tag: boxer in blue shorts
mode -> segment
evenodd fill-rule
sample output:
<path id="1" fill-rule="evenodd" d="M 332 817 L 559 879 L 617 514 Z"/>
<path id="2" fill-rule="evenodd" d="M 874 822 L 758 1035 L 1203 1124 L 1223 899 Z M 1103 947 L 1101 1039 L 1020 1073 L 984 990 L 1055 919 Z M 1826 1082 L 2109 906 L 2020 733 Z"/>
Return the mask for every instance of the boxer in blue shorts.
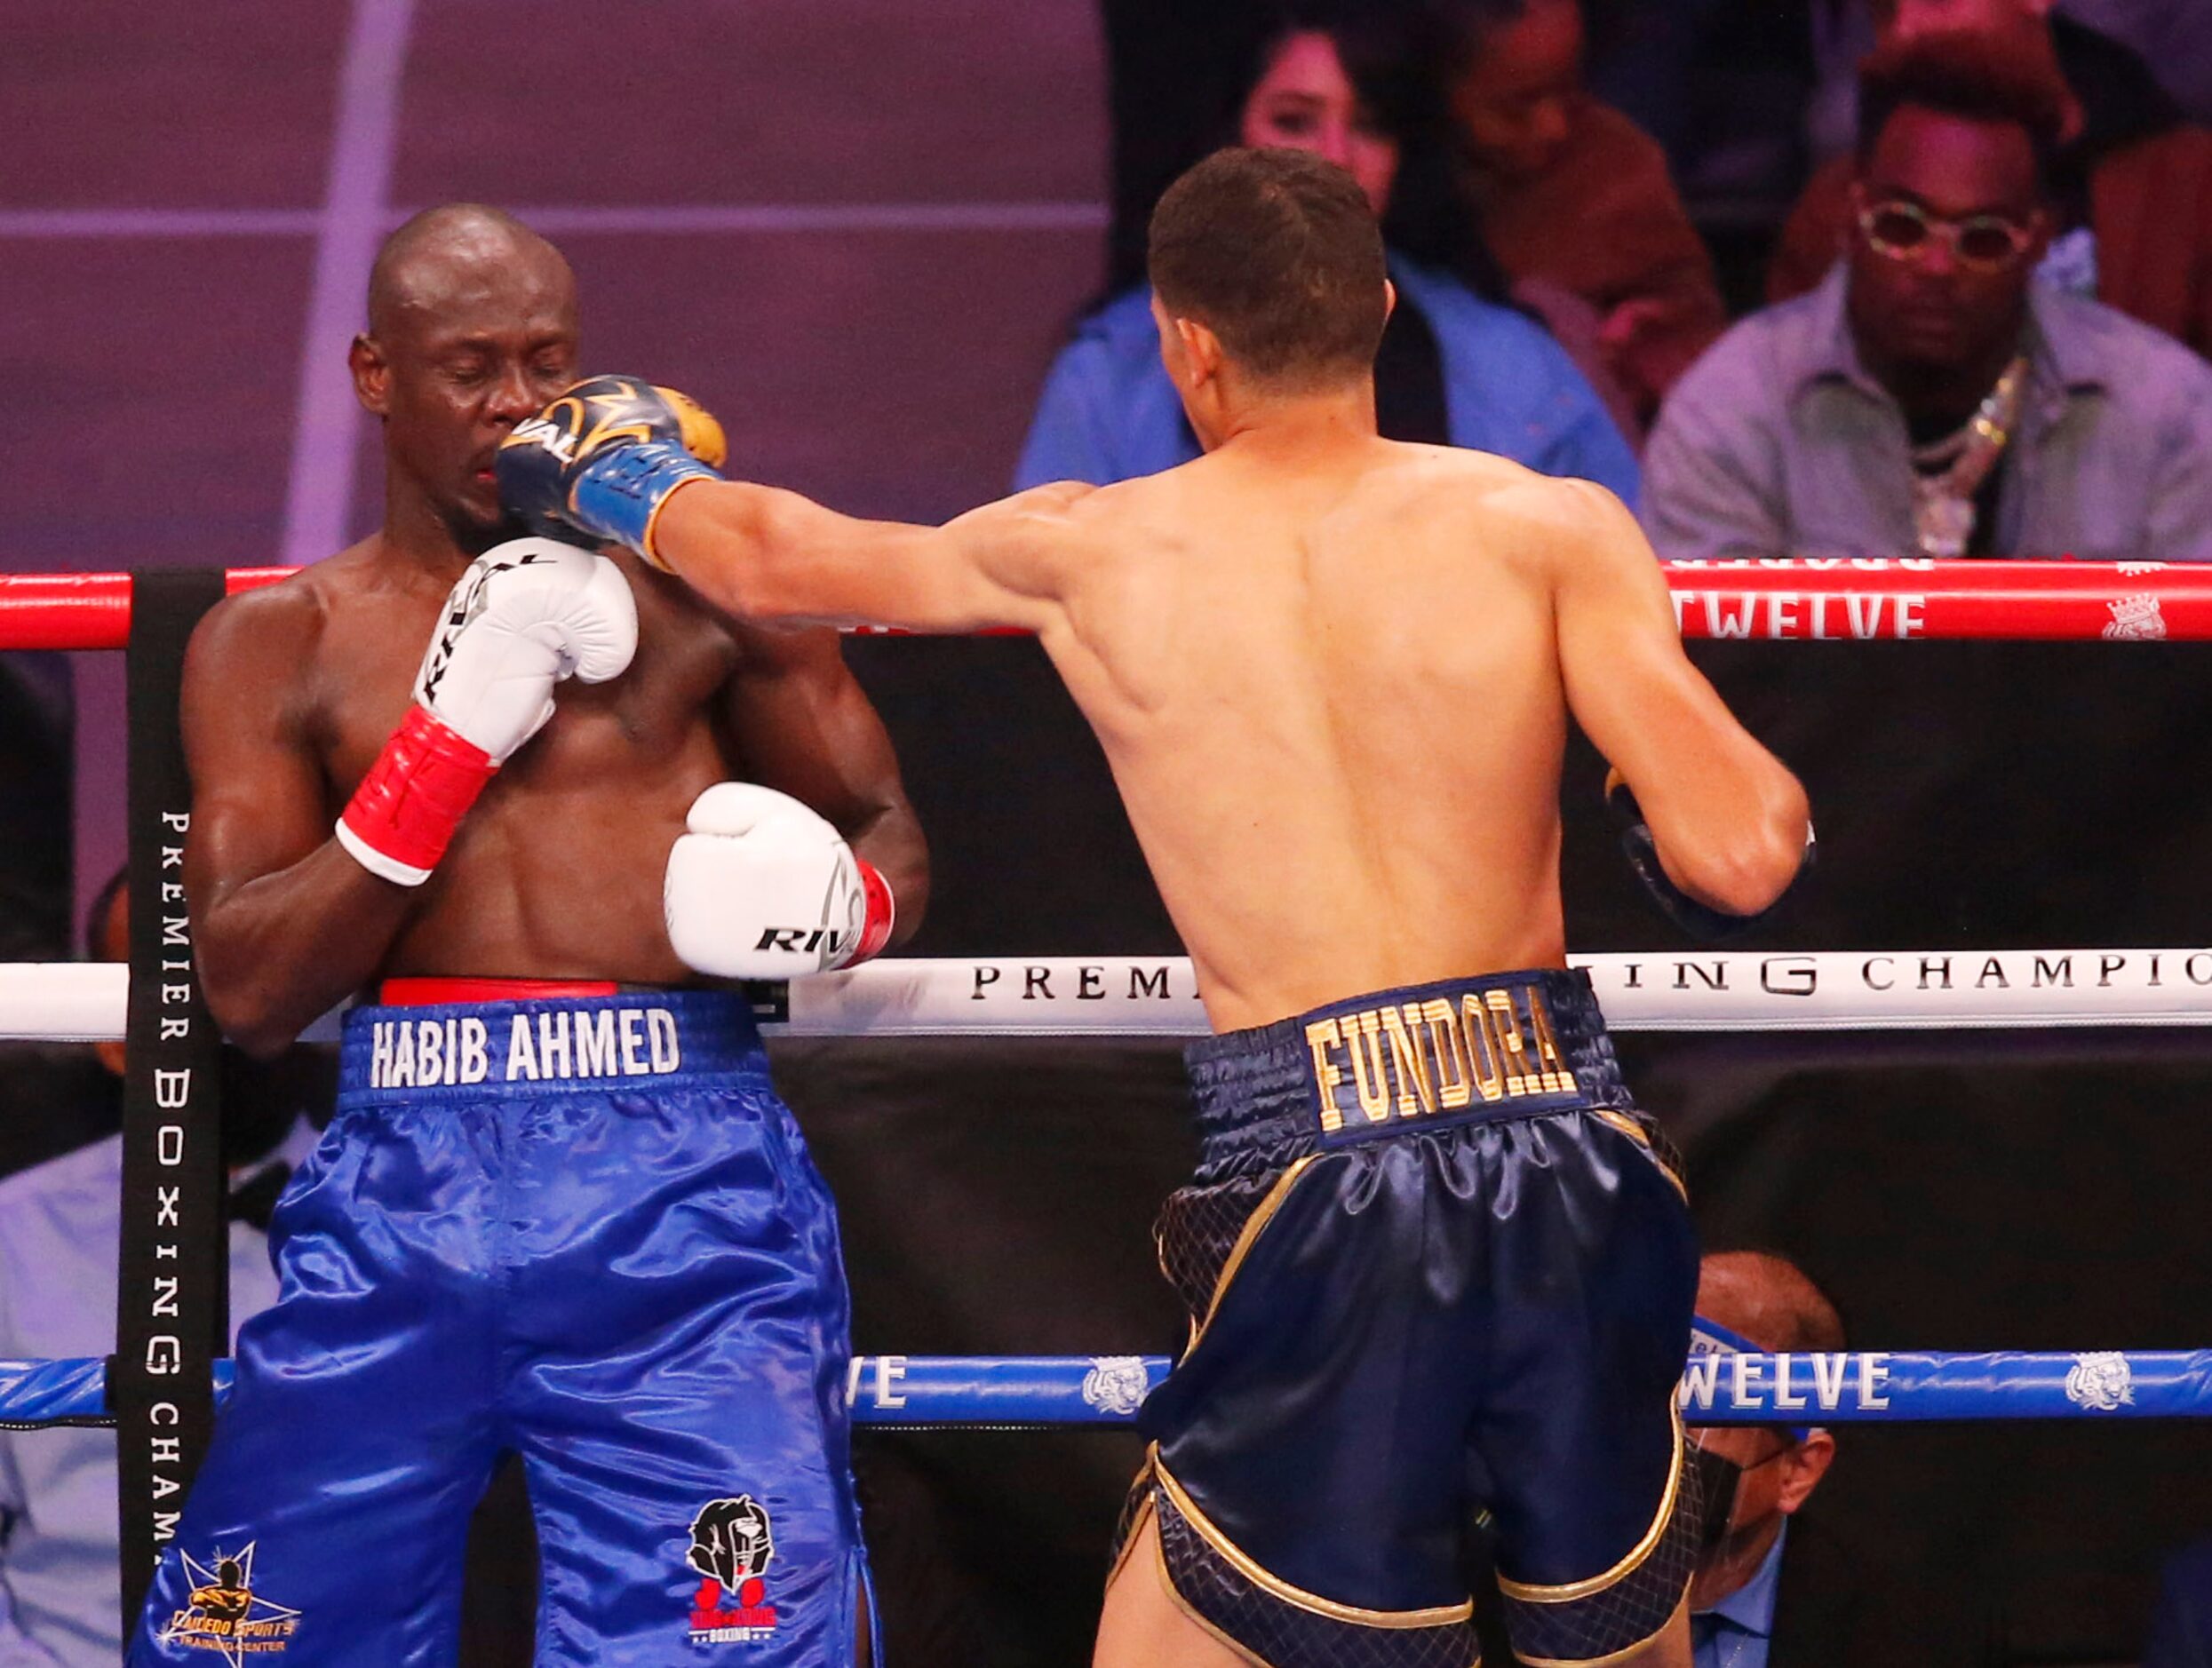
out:
<path id="1" fill-rule="evenodd" d="M 927 888 L 924 850 L 879 722 L 845 670 L 834 633 L 751 629 L 626 555 L 511 535 L 490 466 L 497 443 L 575 376 L 574 280 L 553 249 L 499 212 L 458 204 L 410 220 L 380 253 L 352 365 L 361 401 L 385 423 L 386 523 L 362 544 L 210 612 L 187 655 L 183 720 L 195 797 L 184 875 L 208 1001 L 233 1042 L 270 1051 L 356 991 L 378 1002 L 347 1014 L 338 1116 L 276 1208 L 279 1303 L 242 1330 L 233 1398 L 156 1576 L 129 1660 L 140 1665 L 289 1661 L 314 1668 L 443 1668 L 456 1653 L 466 1520 L 500 1454 L 522 1457 L 544 1557 L 537 1661 L 572 1668 L 728 1661 L 756 1668 L 844 1667 L 871 1657 L 865 1568 L 850 1479 L 843 1386 L 848 1315 L 833 1211 L 729 979 L 790 977 L 855 962 L 914 922 Z M 661 433 L 717 456 L 720 429 L 683 403 Z"/>
<path id="2" fill-rule="evenodd" d="M 1376 433 L 1372 363 L 1391 300 L 1380 235 L 1357 183 L 1301 152 L 1226 151 L 1186 173 L 1155 211 L 1150 258 L 1163 358 L 1205 455 L 1185 466 L 1106 488 L 1043 487 L 928 529 L 853 520 L 775 488 L 728 481 L 650 428 L 676 421 L 643 382 L 579 392 L 606 408 L 592 432 L 556 405 L 501 449 L 502 491 L 526 517 L 622 542 L 742 617 L 1034 631 L 1101 739 L 1218 1035 L 1191 1050 L 1203 1167 L 1162 1219 L 1164 1260 L 1195 1316 L 1186 1355 L 1142 1416 L 1156 1443 L 1100 1624 L 1100 1668 L 1466 1664 L 1474 1654 L 1461 1556 L 1487 1526 L 1524 1662 L 1687 1664 L 1691 1501 L 1673 1398 L 1687 1349 L 1697 1264 L 1679 1180 L 1622 1089 L 1595 1001 L 1566 967 L 1558 878 L 1560 774 L 1571 715 L 1618 769 L 1629 855 L 1676 917 L 1710 929 L 1770 906 L 1800 870 L 1810 835 L 1802 790 L 1735 720 L 1683 654 L 1663 578 L 1632 518 L 1604 491 L 1469 451 L 1386 442 Z"/>

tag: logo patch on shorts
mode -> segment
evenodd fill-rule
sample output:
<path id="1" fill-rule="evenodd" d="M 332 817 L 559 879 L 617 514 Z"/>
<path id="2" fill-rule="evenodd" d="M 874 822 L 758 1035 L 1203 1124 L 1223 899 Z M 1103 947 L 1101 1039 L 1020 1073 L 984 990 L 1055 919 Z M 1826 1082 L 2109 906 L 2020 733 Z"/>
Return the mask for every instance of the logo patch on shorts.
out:
<path id="1" fill-rule="evenodd" d="M 1491 1105 L 1529 1098 L 1564 1103 L 1580 1099 L 1580 1087 L 1560 1048 L 1544 993 L 1533 985 L 1459 989 L 1418 1001 L 1387 1002 L 1364 1008 L 1347 1004 L 1324 1012 L 1303 1028 L 1310 1053 L 1319 1132 L 1325 1142 L 1363 1137 L 1397 1121 L 1422 1121 L 1432 1126 L 1484 1114 Z"/>
<path id="2" fill-rule="evenodd" d="M 249 1543 L 240 1550 L 227 1554 L 219 1545 L 210 1564 L 203 1564 L 187 1553 L 180 1553 L 189 1586 L 187 1600 L 156 1633 L 157 1643 L 184 1649 L 219 1653 L 235 1668 L 241 1668 L 247 1656 L 281 1654 L 287 1649 L 302 1612 L 277 1604 L 254 1592 L 253 1564 L 257 1543 Z"/>
<path id="3" fill-rule="evenodd" d="M 764 1572 L 775 1553 L 770 1514 L 748 1494 L 709 1502 L 699 1510 L 691 1525 L 692 1545 L 687 1555 L 687 1564 L 704 1577 L 694 1598 L 688 1635 L 695 1645 L 757 1642 L 773 1638 L 777 1624 L 777 1610 L 768 1602 Z"/>

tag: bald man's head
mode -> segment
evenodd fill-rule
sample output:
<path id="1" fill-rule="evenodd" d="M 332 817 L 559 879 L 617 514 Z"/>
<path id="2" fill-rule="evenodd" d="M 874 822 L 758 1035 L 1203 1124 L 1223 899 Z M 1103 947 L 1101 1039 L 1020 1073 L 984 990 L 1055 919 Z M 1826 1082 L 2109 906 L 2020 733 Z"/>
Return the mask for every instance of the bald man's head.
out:
<path id="1" fill-rule="evenodd" d="M 452 299 L 455 289 L 491 273 L 526 273 L 573 291 L 573 277 L 558 250 L 506 211 L 483 204 L 462 203 L 442 205 L 420 211 L 394 230 L 381 245 L 371 269 L 368 298 L 369 332 L 379 337 L 399 325 L 402 314 L 412 308 L 434 312 Z"/>
<path id="2" fill-rule="evenodd" d="M 1832 1302 L 1795 1264 L 1778 1255 L 1751 1251 L 1712 1253 L 1702 1259 L 1696 1313 L 1744 1337 L 1764 1351 L 1838 1352 L 1845 1347 L 1842 1322 Z"/>
<path id="3" fill-rule="evenodd" d="M 576 289 L 573 274 L 559 250 L 510 215 L 485 205 L 456 203 L 418 213 L 385 240 L 372 268 L 368 301 L 369 330 L 353 344 L 352 366 L 361 403 L 384 421 L 387 472 L 386 525 L 442 530 L 465 552 L 484 549 L 505 529 L 490 463 L 497 444 L 514 425 L 554 397 L 577 374 Z"/>

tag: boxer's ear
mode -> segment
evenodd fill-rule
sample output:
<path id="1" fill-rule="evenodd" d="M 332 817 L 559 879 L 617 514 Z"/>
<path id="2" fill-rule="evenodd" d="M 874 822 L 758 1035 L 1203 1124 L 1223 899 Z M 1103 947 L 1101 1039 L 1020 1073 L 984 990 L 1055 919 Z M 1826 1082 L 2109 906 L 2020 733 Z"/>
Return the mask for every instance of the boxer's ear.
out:
<path id="1" fill-rule="evenodd" d="M 1219 338 L 1211 328 L 1193 319 L 1178 317 L 1174 322 L 1194 385 L 1215 379 L 1219 376 L 1226 356 Z"/>
<path id="2" fill-rule="evenodd" d="M 388 414 L 390 383 L 390 363 L 381 346 L 369 334 L 355 335 L 349 350 L 348 361 L 358 401 L 366 411 L 380 417 Z"/>

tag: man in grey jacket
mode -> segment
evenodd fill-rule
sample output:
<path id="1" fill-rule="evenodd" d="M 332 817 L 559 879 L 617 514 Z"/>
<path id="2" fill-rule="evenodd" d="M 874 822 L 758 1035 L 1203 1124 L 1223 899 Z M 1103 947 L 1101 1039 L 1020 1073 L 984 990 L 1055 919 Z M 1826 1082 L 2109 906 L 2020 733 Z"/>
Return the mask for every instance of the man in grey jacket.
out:
<path id="1" fill-rule="evenodd" d="M 1643 520 L 1665 558 L 2068 556 L 2089 560 L 2212 560 L 2212 369 L 2179 344 L 2102 306 L 2036 284 L 2031 276 L 2049 239 L 2049 161 L 2058 134 L 2063 92 L 2041 66 L 2009 56 L 1986 36 L 1934 36 L 1883 48 L 1862 74 L 1862 136 L 1852 228 L 1842 259 L 1818 290 L 1744 320 L 1677 385 L 1646 449 Z"/>

